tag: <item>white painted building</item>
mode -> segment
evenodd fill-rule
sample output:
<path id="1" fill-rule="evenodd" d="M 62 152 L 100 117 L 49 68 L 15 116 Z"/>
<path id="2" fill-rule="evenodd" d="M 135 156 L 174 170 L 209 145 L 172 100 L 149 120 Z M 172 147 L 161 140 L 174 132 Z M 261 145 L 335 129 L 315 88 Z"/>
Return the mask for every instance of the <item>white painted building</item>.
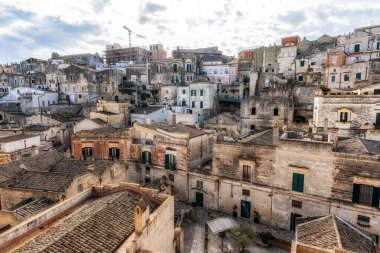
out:
<path id="1" fill-rule="evenodd" d="M 173 105 L 176 103 L 177 93 L 177 89 L 178 87 L 174 85 L 165 85 L 160 88 L 160 101 L 162 104 L 169 105 Z"/>
<path id="2" fill-rule="evenodd" d="M 237 67 L 236 62 L 232 62 L 224 64 L 220 62 L 204 62 L 203 66 L 203 70 L 206 74 L 209 79 L 210 82 L 215 83 L 219 83 L 223 85 L 230 85 L 235 83 L 236 81 L 236 75 Z"/>
<path id="3" fill-rule="evenodd" d="M 164 107 L 156 106 L 148 106 L 150 107 L 143 108 L 139 108 L 132 111 L 130 115 L 132 124 L 133 123 L 146 124 L 152 122 L 160 122 L 173 123 L 173 112 L 170 110 Z"/>
<path id="4" fill-rule="evenodd" d="M 26 93 L 21 95 L 20 100 L 20 105 L 23 112 L 27 114 L 32 113 L 39 113 L 40 111 L 45 109 L 53 105 L 59 104 L 58 103 L 58 93 L 56 92 L 47 91 L 43 91 L 43 94 Z"/>
<path id="5" fill-rule="evenodd" d="M 9 136 L 1 138 L 0 139 L 0 152 L 5 153 L 9 153 L 16 152 L 20 150 L 22 150 L 33 147 L 38 147 L 40 144 L 40 136 L 38 135 L 31 135 L 22 134 L 18 135 Z"/>

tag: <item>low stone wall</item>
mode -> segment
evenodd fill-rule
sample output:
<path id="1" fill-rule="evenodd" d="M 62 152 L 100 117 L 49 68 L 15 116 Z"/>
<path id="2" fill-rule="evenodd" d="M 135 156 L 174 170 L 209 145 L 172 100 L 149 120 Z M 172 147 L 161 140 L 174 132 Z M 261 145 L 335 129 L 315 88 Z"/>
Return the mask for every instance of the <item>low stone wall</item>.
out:
<path id="1" fill-rule="evenodd" d="M 58 215 L 65 212 L 79 203 L 90 197 L 92 193 L 92 189 L 83 192 L 65 201 L 55 205 L 47 210 L 23 222 L 9 230 L 3 233 L 0 239 L 0 252 L 8 245 L 14 240 L 24 235 L 34 229 L 36 229 L 50 220 L 54 218 Z"/>

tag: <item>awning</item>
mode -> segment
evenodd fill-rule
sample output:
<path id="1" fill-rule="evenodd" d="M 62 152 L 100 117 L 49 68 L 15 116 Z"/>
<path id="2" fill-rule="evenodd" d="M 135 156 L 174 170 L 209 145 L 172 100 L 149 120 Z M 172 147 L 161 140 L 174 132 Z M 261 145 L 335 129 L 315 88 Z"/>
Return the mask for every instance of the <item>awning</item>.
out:
<path id="1" fill-rule="evenodd" d="M 217 233 L 225 231 L 237 226 L 237 224 L 235 220 L 229 217 L 220 217 L 206 222 L 210 229 L 213 234 L 217 234 Z"/>

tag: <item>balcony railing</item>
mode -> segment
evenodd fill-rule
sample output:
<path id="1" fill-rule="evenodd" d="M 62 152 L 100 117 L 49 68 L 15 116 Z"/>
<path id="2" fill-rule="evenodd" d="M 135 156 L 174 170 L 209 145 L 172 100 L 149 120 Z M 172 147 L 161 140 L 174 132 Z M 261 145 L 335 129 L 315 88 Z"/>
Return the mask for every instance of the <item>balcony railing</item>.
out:
<path id="1" fill-rule="evenodd" d="M 176 170 L 176 164 L 165 164 L 165 169 L 170 170 L 174 170 L 172 171 Z"/>

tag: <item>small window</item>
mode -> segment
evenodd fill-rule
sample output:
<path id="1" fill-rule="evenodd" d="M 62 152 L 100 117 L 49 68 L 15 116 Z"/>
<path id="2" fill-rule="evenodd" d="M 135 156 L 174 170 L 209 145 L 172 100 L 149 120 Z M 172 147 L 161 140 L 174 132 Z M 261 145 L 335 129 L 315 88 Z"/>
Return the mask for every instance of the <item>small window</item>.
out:
<path id="1" fill-rule="evenodd" d="M 177 72 L 178 71 L 178 67 L 177 64 L 173 64 L 173 72 Z"/>
<path id="2" fill-rule="evenodd" d="M 377 42 L 377 44 L 376 49 L 379 50 L 380 50 L 380 42 Z"/>
<path id="3" fill-rule="evenodd" d="M 204 90 L 202 90 L 204 89 L 200 90 L 200 96 L 204 96 Z"/>
<path id="4" fill-rule="evenodd" d="M 191 96 L 196 96 L 196 90 L 192 89 L 194 90 L 191 90 Z"/>
<path id="5" fill-rule="evenodd" d="M 311 62 L 311 66 L 315 66 L 316 64 L 316 62 Z"/>
<path id="6" fill-rule="evenodd" d="M 331 76 L 331 82 L 335 82 L 336 79 L 335 76 Z"/>
<path id="7" fill-rule="evenodd" d="M 298 77 L 298 81 L 302 82 L 303 80 L 303 75 L 299 75 Z"/>
<path id="8" fill-rule="evenodd" d="M 344 75 L 344 81 L 349 81 L 349 75 Z"/>
<path id="9" fill-rule="evenodd" d="M 200 108 L 203 108 L 203 101 L 200 101 Z"/>
<path id="10" fill-rule="evenodd" d="M 304 190 L 304 174 L 297 173 L 293 173 L 292 190 L 293 191 L 299 192 L 303 192 Z"/>
<path id="11" fill-rule="evenodd" d="M 186 94 L 186 90 L 184 88 L 182 91 L 182 94 Z"/>
<path id="12" fill-rule="evenodd" d="M 302 208 L 302 201 L 294 200 L 292 200 L 292 207 L 298 208 Z"/>
<path id="13" fill-rule="evenodd" d="M 354 52 L 360 52 L 360 44 L 355 44 L 354 48 Z"/>
<path id="14" fill-rule="evenodd" d="M 251 131 L 255 130 L 255 125 L 250 125 L 250 129 Z"/>
<path id="15" fill-rule="evenodd" d="M 174 174 L 169 174 L 168 177 L 169 181 L 174 182 Z"/>
<path id="16" fill-rule="evenodd" d="M 345 123 L 347 123 L 348 119 L 348 112 L 340 112 L 340 122 Z"/>
<path id="17" fill-rule="evenodd" d="M 251 167 L 247 165 L 243 165 L 243 181 L 248 182 L 250 182 L 251 178 Z"/>
<path id="18" fill-rule="evenodd" d="M 302 60 L 301 62 L 300 60 L 300 66 L 303 67 L 304 67 L 305 63 L 306 62 Z"/>
<path id="19" fill-rule="evenodd" d="M 83 184 L 79 184 L 78 186 L 77 184 L 77 192 L 82 192 L 83 190 Z"/>
<path id="20" fill-rule="evenodd" d="M 199 189 L 203 189 L 203 181 L 197 180 L 196 181 L 196 188 Z"/>
<path id="21" fill-rule="evenodd" d="M 278 116 L 279 114 L 279 109 L 278 108 L 274 108 L 273 114 L 274 116 Z"/>
<path id="22" fill-rule="evenodd" d="M 374 89 L 374 95 L 380 95 L 380 89 Z"/>
<path id="23" fill-rule="evenodd" d="M 195 108 L 195 101 L 192 101 L 192 108 Z"/>
<path id="24" fill-rule="evenodd" d="M 356 80 L 361 80 L 361 73 L 356 73 Z"/>
<path id="25" fill-rule="evenodd" d="M 256 108 L 254 106 L 251 110 L 251 114 L 254 115 L 256 115 Z"/>
<path id="26" fill-rule="evenodd" d="M 82 95 L 79 95 L 79 99 L 83 98 L 82 97 Z"/>
<path id="27" fill-rule="evenodd" d="M 246 197 L 250 196 L 250 190 L 246 189 L 242 189 L 242 195 L 244 196 L 248 196 Z"/>

